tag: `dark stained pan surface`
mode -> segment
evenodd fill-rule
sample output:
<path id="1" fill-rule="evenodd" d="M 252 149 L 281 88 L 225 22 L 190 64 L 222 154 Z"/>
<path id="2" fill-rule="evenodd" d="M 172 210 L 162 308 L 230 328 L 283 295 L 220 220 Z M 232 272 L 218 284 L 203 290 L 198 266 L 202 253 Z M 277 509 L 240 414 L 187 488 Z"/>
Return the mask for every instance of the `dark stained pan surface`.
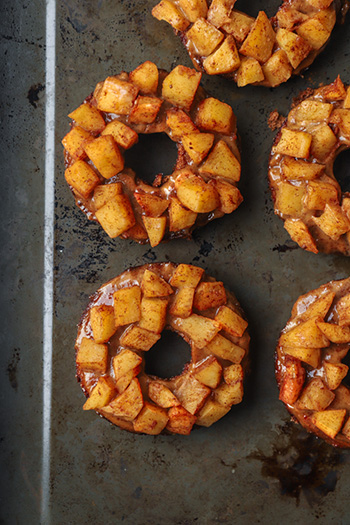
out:
<path id="1" fill-rule="evenodd" d="M 43 409 L 42 330 L 45 142 L 45 1 L 20 1 L 0 8 L 2 17 L 1 119 L 2 196 L 0 209 L 2 302 L 0 317 L 2 321 L 0 363 L 3 376 L 1 383 L 1 524 L 141 524 L 183 525 L 299 523 L 348 525 L 349 521 L 350 453 L 334 449 L 290 422 L 290 417 L 278 398 L 273 359 L 276 341 L 298 296 L 328 281 L 350 276 L 350 259 L 340 256 L 308 253 L 296 247 L 274 213 L 267 182 L 268 157 L 275 133 L 268 128 L 267 119 L 274 109 L 286 116 L 293 97 L 306 88 L 333 81 L 337 75 L 350 84 L 350 19 L 334 30 L 330 44 L 304 75 L 274 89 L 252 87 L 240 88 L 225 79 L 203 76 L 202 83 L 207 91 L 231 105 L 237 117 L 242 147 L 243 172 L 240 188 L 245 200 L 235 213 L 216 221 L 195 233 L 192 241 L 177 240 L 152 248 L 128 241 L 108 239 L 97 224 L 88 221 L 76 206 L 65 182 L 61 139 L 69 128 L 67 114 L 79 105 L 97 83 L 108 75 L 132 69 L 147 59 L 168 70 L 178 64 L 191 65 L 186 52 L 168 24 L 156 21 L 149 13 L 156 1 L 70 0 L 57 1 L 56 76 L 56 148 L 54 250 L 54 296 L 50 478 L 41 490 Z M 82 412 L 84 397 L 75 378 L 74 345 L 77 324 L 90 296 L 100 285 L 129 267 L 156 261 L 195 263 L 233 290 L 250 320 L 252 366 L 243 403 L 209 429 L 199 429 L 187 437 L 134 435 L 118 429 L 92 412 Z M 154 139 L 140 168 L 146 176 L 171 169 L 172 143 Z M 249 1 L 249 14 L 256 15 L 262 2 Z M 271 0 L 266 9 L 272 17 L 280 2 Z M 235 6 L 244 11 L 246 2 L 239 0 Z M 340 162 L 345 168 L 350 162 L 349 155 Z M 45 514 L 40 519 L 44 499 Z"/>

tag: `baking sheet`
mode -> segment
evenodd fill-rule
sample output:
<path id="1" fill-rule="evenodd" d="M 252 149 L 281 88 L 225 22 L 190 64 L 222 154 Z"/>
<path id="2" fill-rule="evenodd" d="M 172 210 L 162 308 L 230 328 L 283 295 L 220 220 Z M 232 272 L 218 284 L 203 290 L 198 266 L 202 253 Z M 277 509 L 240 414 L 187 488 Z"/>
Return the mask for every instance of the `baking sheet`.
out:
<path id="1" fill-rule="evenodd" d="M 203 77 L 202 84 L 212 95 L 232 105 L 237 118 L 242 144 L 243 173 L 240 187 L 245 200 L 237 211 L 195 232 L 192 241 L 177 240 L 152 248 L 127 241 L 110 239 L 78 210 L 64 181 L 61 139 L 68 130 L 68 113 L 80 104 L 99 80 L 124 69 L 129 71 L 147 59 L 168 70 L 178 64 L 191 65 L 189 58 L 168 24 L 156 21 L 149 13 L 156 1 L 68 0 L 47 3 L 52 16 L 47 21 L 44 1 L 21 1 L 3 11 L 3 87 L 4 91 L 2 149 L 4 191 L 1 212 L 2 341 L 1 368 L 5 374 L 1 387 L 3 449 L 1 467 L 4 499 L 0 516 L 4 523 L 192 524 L 237 523 L 298 523 L 349 524 L 350 457 L 348 452 L 334 450 L 289 422 L 289 416 L 279 400 L 274 377 L 273 357 L 275 344 L 297 296 L 330 280 L 349 276 L 350 260 L 341 256 L 313 255 L 295 247 L 283 227 L 283 222 L 274 215 L 267 182 L 268 155 L 274 135 L 267 126 L 267 119 L 272 109 L 287 114 L 292 98 L 305 88 L 332 81 L 338 73 L 349 84 L 350 21 L 334 30 L 331 42 L 303 78 L 296 78 L 275 89 L 247 87 L 239 89 L 226 79 Z M 198 429 L 189 436 L 139 436 L 124 432 L 90 412 L 82 412 L 83 395 L 74 377 L 74 342 L 77 324 L 88 298 L 101 284 L 131 266 L 165 260 L 198 264 L 236 294 L 250 321 L 252 366 L 243 403 L 209 429 Z M 42 327 L 44 288 L 50 287 L 50 272 L 44 271 L 43 251 L 50 246 L 45 220 L 45 168 L 49 154 L 45 121 L 48 95 L 54 92 L 44 75 L 48 50 L 45 29 L 51 22 L 56 8 L 55 167 L 53 281 L 54 286 L 52 355 Z M 159 169 L 157 142 L 144 163 Z M 249 14 L 255 15 L 262 6 L 257 0 L 249 2 Z M 279 1 L 270 1 L 267 6 L 270 17 L 277 9 Z M 52 380 L 43 397 L 43 377 Z M 50 421 L 42 421 L 49 406 L 51 412 Z M 242 0 L 236 6 L 247 11 Z"/>

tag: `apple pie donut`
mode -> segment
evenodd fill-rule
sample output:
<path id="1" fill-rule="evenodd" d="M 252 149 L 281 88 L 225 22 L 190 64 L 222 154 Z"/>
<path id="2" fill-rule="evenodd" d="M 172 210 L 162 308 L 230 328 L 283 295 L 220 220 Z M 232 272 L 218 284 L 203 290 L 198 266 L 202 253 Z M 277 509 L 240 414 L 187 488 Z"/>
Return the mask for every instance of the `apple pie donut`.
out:
<path id="1" fill-rule="evenodd" d="M 162 0 L 153 8 L 152 13 L 155 18 L 168 22 L 180 36 L 196 68 L 210 75 L 222 75 L 235 81 L 239 87 L 250 84 L 276 87 L 309 66 L 326 45 L 336 22 L 336 15 L 346 0 L 284 0 L 274 17 L 269 19 L 264 11 L 260 11 L 256 19 L 234 8 L 236 0 L 166 0 Z"/>
<path id="2" fill-rule="evenodd" d="M 201 72 L 179 65 L 169 73 L 159 70 L 154 63 L 147 61 L 131 72 L 108 77 L 104 82 L 98 83 L 93 93 L 75 110 L 69 115 L 73 122 L 70 132 L 63 138 L 66 166 L 65 177 L 75 197 L 76 203 L 89 219 L 98 221 L 110 238 L 121 237 L 156 246 L 164 239 L 190 236 L 192 230 L 214 219 L 233 212 L 243 200 L 237 185 L 241 171 L 240 156 L 237 140 L 236 119 L 230 106 L 215 98 L 208 96 L 200 86 Z M 165 176 L 158 174 L 151 185 L 144 182 L 129 168 L 125 167 L 124 152 L 134 146 L 141 134 L 149 134 L 165 132 L 177 144 L 178 156 L 173 173 Z"/>
<path id="3" fill-rule="evenodd" d="M 271 152 L 269 167 L 269 180 L 276 214 L 285 221 L 284 226 L 292 238 L 301 248 L 315 253 L 322 252 L 328 253 L 335 252 L 350 256 L 350 193 L 342 191 L 333 172 L 334 161 L 341 152 L 350 147 L 350 88 L 345 86 L 339 77 L 332 83 L 314 90 L 306 90 L 306 97 L 293 107 L 278 134 Z"/>
<path id="4" fill-rule="evenodd" d="M 301 425 L 333 445 L 350 449 L 350 398 L 349 383 L 344 381 L 348 373 L 348 367 L 343 361 L 349 352 L 350 344 L 350 278 L 338 281 L 332 281 L 300 297 L 294 305 L 291 316 L 279 339 L 276 355 L 276 376 L 280 391 L 279 397 L 285 404 L 288 410 Z"/>
<path id="5" fill-rule="evenodd" d="M 223 283 L 207 276 L 201 268 L 187 264 L 157 263 L 130 269 L 103 285 L 93 296 L 80 322 L 76 342 L 76 365 L 77 377 L 87 398 L 83 410 L 92 409 L 118 426 L 128 431 L 155 435 L 160 433 L 189 434 L 195 424 L 208 427 L 228 413 L 232 406 L 241 402 L 243 395 L 243 380 L 248 361 L 249 336 L 245 316 L 235 296 L 224 288 Z M 172 330 L 181 336 L 191 347 L 191 360 L 180 375 L 165 380 L 145 372 L 145 354 L 159 340 L 164 329 Z"/>

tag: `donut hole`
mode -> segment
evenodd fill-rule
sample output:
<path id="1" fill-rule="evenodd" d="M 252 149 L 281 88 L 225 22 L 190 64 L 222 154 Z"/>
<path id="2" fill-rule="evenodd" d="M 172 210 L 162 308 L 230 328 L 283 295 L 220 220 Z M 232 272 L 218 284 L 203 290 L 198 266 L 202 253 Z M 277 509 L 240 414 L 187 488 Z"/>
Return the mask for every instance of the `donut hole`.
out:
<path id="1" fill-rule="evenodd" d="M 340 186 L 343 193 L 350 192 L 350 148 L 341 152 L 337 157 L 334 163 L 333 171 L 336 178 Z"/>
<path id="2" fill-rule="evenodd" d="M 146 374 L 156 376 L 165 379 L 174 377 L 182 373 L 186 364 L 191 360 L 190 346 L 185 342 L 183 338 L 174 332 L 169 330 L 164 330 L 160 340 L 148 351 L 144 353 L 145 363 L 145 370 Z"/>
<path id="3" fill-rule="evenodd" d="M 176 143 L 169 138 L 165 133 L 140 134 L 138 142 L 130 149 L 125 152 L 125 165 L 131 168 L 136 174 L 138 178 L 142 179 L 145 183 L 152 184 L 157 174 L 169 175 L 174 171 L 174 167 L 176 163 L 178 154 Z"/>
<path id="4" fill-rule="evenodd" d="M 268 3 L 270 5 L 264 5 L 262 8 L 261 1 L 257 0 L 251 0 L 248 2 L 245 0 L 239 0 L 235 3 L 234 8 L 236 10 L 241 11 L 246 14 L 255 18 L 258 16 L 259 11 L 264 10 L 268 17 L 270 18 L 274 16 L 281 5 L 281 0 L 274 0 Z"/>

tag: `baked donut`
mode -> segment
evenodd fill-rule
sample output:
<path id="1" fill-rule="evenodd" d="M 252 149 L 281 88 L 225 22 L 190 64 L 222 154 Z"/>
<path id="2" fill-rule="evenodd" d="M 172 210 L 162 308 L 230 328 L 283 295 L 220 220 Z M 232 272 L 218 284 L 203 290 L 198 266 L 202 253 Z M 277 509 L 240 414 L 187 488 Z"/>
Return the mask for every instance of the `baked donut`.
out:
<path id="1" fill-rule="evenodd" d="M 189 237 L 192 230 L 214 219 L 234 211 L 243 200 L 240 192 L 236 185 L 240 178 L 241 168 L 237 138 L 236 119 L 230 106 L 206 94 L 200 86 L 201 73 L 180 65 L 174 68 L 169 74 L 159 70 L 154 63 L 147 61 L 130 73 L 123 72 L 97 84 L 94 93 L 69 115 L 73 122 L 70 132 L 63 138 L 66 166 L 65 177 L 73 192 L 77 204 L 89 219 L 97 220 L 111 238 L 121 237 L 156 246 L 164 239 L 179 237 Z M 133 171 L 125 166 L 123 153 L 138 141 L 139 134 L 163 133 L 177 144 L 178 156 L 173 173 L 164 177 L 158 173 L 151 186 L 139 179 Z"/>
<path id="2" fill-rule="evenodd" d="M 342 362 L 347 355 L 350 347 L 350 278 L 338 281 L 332 281 L 300 297 L 294 305 L 291 316 L 279 339 L 276 355 L 276 376 L 280 392 L 279 398 L 284 402 L 288 410 L 301 425 L 333 445 L 350 449 L 350 394 L 348 383 L 344 383 L 349 367 Z"/>
<path id="3" fill-rule="evenodd" d="M 339 77 L 332 84 L 313 90 L 307 90 L 305 99 L 298 102 L 290 112 L 276 138 L 271 153 L 269 165 L 269 181 L 274 203 L 275 213 L 285 221 L 284 226 L 293 240 L 306 250 L 316 253 L 319 251 L 327 253 L 336 252 L 350 256 L 350 192 L 342 192 L 333 172 L 334 162 L 339 153 L 350 147 L 350 89 L 345 87 Z"/>
<path id="4" fill-rule="evenodd" d="M 160 433 L 189 434 L 194 424 L 208 427 L 229 412 L 232 406 L 241 402 L 243 395 L 243 378 L 248 359 L 249 336 L 247 329 L 247 322 L 235 296 L 224 288 L 223 283 L 205 275 L 203 269 L 188 264 L 158 263 L 130 269 L 103 285 L 93 296 L 80 322 L 76 344 L 76 363 L 77 377 L 87 398 L 83 409 L 93 409 L 116 425 L 128 431 L 155 435 Z M 180 375 L 167 380 L 145 373 L 145 353 L 159 340 L 164 329 L 172 330 L 181 336 L 191 347 L 191 360 Z"/>
<path id="5" fill-rule="evenodd" d="M 195 67 L 211 75 L 222 75 L 235 81 L 239 87 L 251 84 L 273 87 L 278 86 L 310 65 L 327 44 L 336 21 L 336 15 L 344 1 L 320 0 L 284 0 L 276 15 L 269 19 L 264 11 L 260 11 L 256 19 L 234 9 L 236 0 L 163 0 L 152 9 L 153 16 L 159 20 L 166 20 L 180 36 L 189 53 Z"/>

